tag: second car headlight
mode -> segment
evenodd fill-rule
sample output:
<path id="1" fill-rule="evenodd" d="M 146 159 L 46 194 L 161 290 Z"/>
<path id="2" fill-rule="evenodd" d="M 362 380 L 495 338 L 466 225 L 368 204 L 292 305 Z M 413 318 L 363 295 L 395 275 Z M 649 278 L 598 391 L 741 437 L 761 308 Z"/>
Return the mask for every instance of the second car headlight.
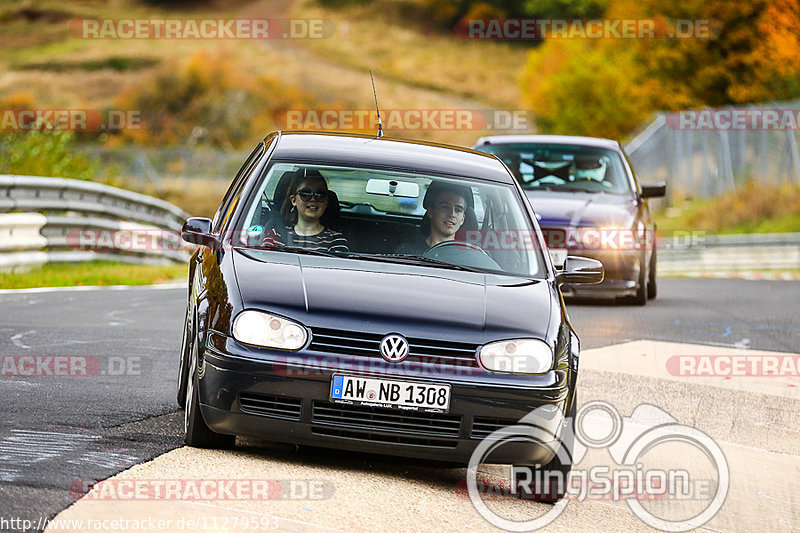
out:
<path id="1" fill-rule="evenodd" d="M 280 317 L 257 311 L 247 310 L 239 314 L 233 322 L 233 337 L 240 342 L 260 346 L 285 350 L 298 350 L 304 345 L 307 339 L 307 333 L 305 328 L 296 322 Z"/>
<path id="2" fill-rule="evenodd" d="M 552 349 L 543 341 L 536 339 L 517 339 L 491 343 L 482 347 L 479 353 L 480 362 L 488 370 L 500 372 L 532 374 L 542 374 L 548 372 L 552 367 L 554 358 Z"/>

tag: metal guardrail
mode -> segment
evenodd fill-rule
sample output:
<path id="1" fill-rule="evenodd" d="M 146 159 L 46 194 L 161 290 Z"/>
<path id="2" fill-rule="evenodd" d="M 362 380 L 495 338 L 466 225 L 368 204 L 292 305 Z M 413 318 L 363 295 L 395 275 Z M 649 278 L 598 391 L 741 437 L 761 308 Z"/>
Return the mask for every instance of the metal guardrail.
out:
<path id="1" fill-rule="evenodd" d="M 188 214 L 168 202 L 145 195 L 93 182 L 60 178 L 0 175 L 0 214 L 0 229 L 0 267 L 9 268 L 52 262 L 71 262 L 103 259 L 134 263 L 162 263 L 187 261 L 190 255 L 188 247 L 180 240 L 179 231 Z"/>
<path id="2" fill-rule="evenodd" d="M 165 201 L 145 195 L 94 182 L 62 178 L 0 175 L 0 212 L 60 212 L 71 211 L 103 215 L 120 220 L 127 220 L 150 224 L 158 227 L 179 230 L 188 215 L 177 207 Z"/>
<path id="3" fill-rule="evenodd" d="M 800 233 L 770 234 L 703 235 L 689 233 L 686 237 L 677 237 L 664 241 L 658 251 L 658 272 L 662 274 L 680 274 L 726 272 L 791 270 L 800 270 Z"/>
<path id="4" fill-rule="evenodd" d="M 641 182 L 665 180 L 668 184 L 667 193 L 669 201 L 681 195 L 708 198 L 735 190 L 750 179 L 767 183 L 800 182 L 800 135 L 796 128 L 761 128 L 711 127 L 682 129 L 678 114 L 657 113 L 638 134 L 625 145 L 625 149 Z M 800 106 L 800 101 L 770 103 L 759 106 L 724 107 L 684 111 L 688 113 L 743 113 L 768 110 L 783 110 L 795 112 Z"/>
<path id="5" fill-rule="evenodd" d="M 0 216 L 0 252 L 8 252 L 22 249 L 24 250 L 37 249 L 47 245 L 47 239 L 40 234 L 40 230 L 47 223 L 47 218 L 43 215 L 36 213 L 17 213 L 13 214 L 5 215 Z"/>
<path id="6" fill-rule="evenodd" d="M 172 204 L 152 197 L 97 183 L 69 179 L 15 176 L 0 176 L 0 214 L 0 234 L 0 269 L 51 262 L 71 262 L 103 259 L 137 263 L 185 262 L 189 259 L 191 247 L 180 241 L 179 230 L 188 215 Z M 688 273 L 725 271 L 800 269 L 800 233 L 781 234 L 716 235 L 687 232 L 686 236 L 676 236 L 661 243 L 658 250 L 658 268 L 660 273 Z M 7 213 L 21 210 L 28 211 L 21 213 Z"/>

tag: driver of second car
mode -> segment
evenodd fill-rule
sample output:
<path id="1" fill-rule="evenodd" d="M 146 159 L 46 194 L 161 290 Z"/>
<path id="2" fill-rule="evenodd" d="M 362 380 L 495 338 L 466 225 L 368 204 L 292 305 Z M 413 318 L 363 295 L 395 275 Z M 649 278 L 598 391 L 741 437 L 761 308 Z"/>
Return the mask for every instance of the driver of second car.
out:
<path id="1" fill-rule="evenodd" d="M 414 234 L 412 239 L 399 245 L 395 252 L 399 254 L 416 255 L 424 254 L 429 248 L 446 241 L 453 241 L 457 232 L 463 225 L 472 192 L 468 187 L 451 184 L 440 181 L 432 181 L 428 188 L 423 204 L 426 209 L 419 232 Z"/>

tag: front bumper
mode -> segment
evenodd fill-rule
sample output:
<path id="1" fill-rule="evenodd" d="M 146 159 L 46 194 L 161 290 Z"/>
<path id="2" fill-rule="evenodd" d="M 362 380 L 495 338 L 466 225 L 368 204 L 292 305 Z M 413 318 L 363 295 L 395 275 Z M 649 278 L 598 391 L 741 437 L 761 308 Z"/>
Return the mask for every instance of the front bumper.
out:
<path id="1" fill-rule="evenodd" d="M 217 433 L 258 437 L 274 441 L 466 464 L 480 441 L 494 430 L 513 424 L 538 407 L 536 425 L 540 428 L 539 435 L 560 435 L 564 423 L 563 416 L 574 396 L 569 391 L 570 373 L 558 369 L 542 376 L 496 375 L 476 368 L 477 375 L 417 374 L 398 375 L 363 371 L 365 366 L 349 367 L 350 360 L 336 371 L 329 366 L 299 364 L 302 354 L 294 353 L 290 362 L 284 355 L 266 350 L 258 361 L 252 357 L 255 350 L 245 348 L 246 354 L 223 351 L 208 345 L 201 367 L 199 385 L 200 406 L 204 421 Z M 424 413 L 374 407 L 353 406 L 331 403 L 329 398 L 331 377 L 334 372 L 419 382 L 451 383 L 451 407 L 446 414 Z M 484 463 L 541 465 L 549 461 L 558 447 L 558 439 L 503 444 Z M 225 345 L 234 349 L 240 345 L 228 338 Z"/>

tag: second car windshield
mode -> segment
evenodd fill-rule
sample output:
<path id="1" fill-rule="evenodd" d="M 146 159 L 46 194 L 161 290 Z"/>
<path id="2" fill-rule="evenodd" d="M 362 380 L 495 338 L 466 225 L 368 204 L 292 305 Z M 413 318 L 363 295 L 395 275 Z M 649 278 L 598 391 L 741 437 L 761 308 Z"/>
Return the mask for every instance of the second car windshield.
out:
<path id="1" fill-rule="evenodd" d="M 606 192 L 614 194 L 629 194 L 631 190 L 620 156 L 615 151 L 574 145 L 536 144 L 499 144 L 495 145 L 480 146 L 479 150 L 496 155 L 505 162 L 525 190 L 545 189 L 590 192 Z"/>
<path id="2" fill-rule="evenodd" d="M 318 164 L 275 162 L 267 170 L 244 209 L 234 231 L 233 245 L 239 247 L 390 262 L 542 278 L 545 274 L 538 236 L 513 186 L 471 179 L 433 176 L 419 173 Z"/>

